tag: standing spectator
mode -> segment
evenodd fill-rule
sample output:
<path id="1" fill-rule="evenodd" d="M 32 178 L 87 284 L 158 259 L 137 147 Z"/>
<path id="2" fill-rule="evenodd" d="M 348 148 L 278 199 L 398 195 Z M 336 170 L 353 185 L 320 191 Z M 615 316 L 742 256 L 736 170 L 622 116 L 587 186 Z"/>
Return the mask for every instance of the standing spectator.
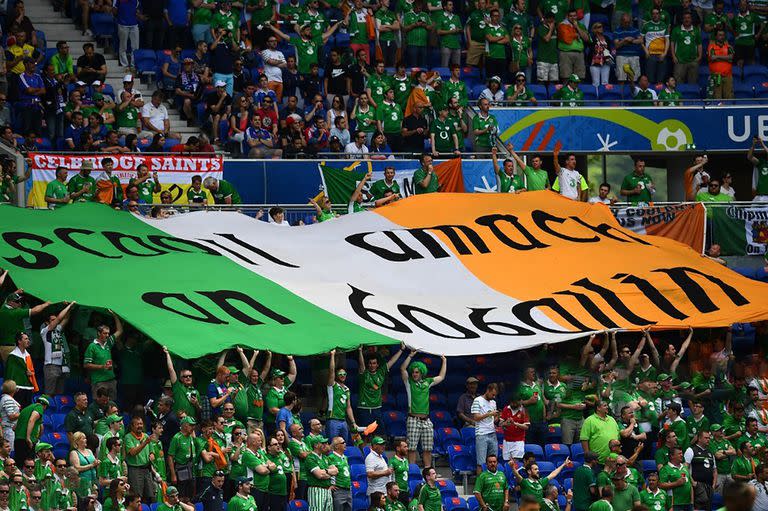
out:
<path id="1" fill-rule="evenodd" d="M 472 120 L 472 126 L 474 138 L 474 148 L 475 152 L 489 153 L 494 144 L 495 138 L 498 132 L 498 123 L 494 115 L 489 112 L 490 107 L 490 103 L 486 98 L 482 98 L 478 102 L 479 113 L 474 116 Z"/>
<path id="2" fill-rule="evenodd" d="M 15 349 L 11 351 L 5 363 L 5 378 L 10 379 L 16 382 L 17 389 L 15 397 L 22 407 L 29 405 L 32 401 L 33 394 L 39 391 L 31 355 L 28 352 L 31 342 L 29 335 L 23 331 L 18 331 L 15 335 Z"/>
<path id="3" fill-rule="evenodd" d="M 390 9 L 390 0 L 380 0 L 381 7 L 376 11 L 374 16 L 376 28 L 378 35 L 378 43 L 382 51 L 382 56 L 386 67 L 394 67 L 396 63 L 397 46 L 396 39 L 400 37 L 400 22 L 397 15 Z"/>
<path id="4" fill-rule="evenodd" d="M 194 472 L 195 468 L 194 464 L 197 457 L 196 446 L 195 440 L 193 435 L 196 422 L 194 418 L 187 416 L 182 419 L 180 423 L 181 430 L 172 439 L 167 454 L 168 460 L 169 482 L 178 487 L 182 496 L 190 499 L 194 496 L 195 490 Z"/>
<path id="5" fill-rule="evenodd" d="M 487 8 L 487 0 L 476 0 L 476 9 L 472 11 L 467 20 L 465 37 L 468 42 L 468 47 L 466 61 L 467 65 L 479 68 L 485 55 L 485 30 L 490 20 L 490 14 Z"/>
<path id="6" fill-rule="evenodd" d="M 687 13 L 682 16 L 682 25 L 678 26 L 673 29 L 670 37 L 672 48 L 672 58 L 674 65 L 673 75 L 677 83 L 694 84 L 698 83 L 699 71 L 699 65 L 702 55 L 701 33 L 699 27 L 693 25 L 691 15 Z"/>
<path id="7" fill-rule="evenodd" d="M 449 65 L 460 65 L 461 61 L 461 55 L 460 34 L 463 32 L 461 20 L 458 15 L 454 12 L 454 0 L 445 0 L 443 3 L 443 8 L 442 12 L 437 13 L 436 28 L 437 34 L 440 38 L 441 67 L 448 67 Z"/>
<path id="8" fill-rule="evenodd" d="M 17 420 L 20 414 L 21 407 L 18 401 L 14 398 L 17 388 L 15 381 L 10 379 L 5 379 L 2 385 L 2 397 L 0 397 L 0 426 L 2 427 L 3 437 L 0 441 L 3 446 L 8 445 L 14 445 L 15 441 L 15 429 L 17 424 Z"/>
<path id="9" fill-rule="evenodd" d="M 149 445 L 152 440 L 159 440 L 147 434 L 144 430 L 144 422 L 141 417 L 135 416 L 131 420 L 130 433 L 125 434 L 124 439 L 125 461 L 127 465 L 127 477 L 132 491 L 141 496 L 148 501 L 152 502 L 154 495 L 154 484 L 150 467 L 150 452 Z"/>
<path id="10" fill-rule="evenodd" d="M 350 92 L 350 80 L 347 73 L 348 67 L 341 62 L 340 54 L 337 49 L 332 49 L 330 53 L 330 58 L 328 63 L 325 68 L 324 79 L 324 90 L 332 105 L 338 96 L 342 106 L 346 105 Z"/>
<path id="11" fill-rule="evenodd" d="M 287 67 L 285 55 L 281 51 L 277 50 L 277 37 L 274 35 L 269 35 L 266 40 L 267 46 L 260 54 L 264 63 L 264 67 L 263 71 L 267 78 L 268 82 L 268 88 L 276 93 L 278 102 L 281 102 L 283 97 L 283 70 Z"/>
<path id="12" fill-rule="evenodd" d="M 709 182 L 707 191 L 702 191 L 697 194 L 695 198 L 697 202 L 729 202 L 733 201 L 733 197 L 722 192 L 720 179 L 714 178 L 709 181 Z M 711 214 L 711 210 L 708 210 L 708 214 Z"/>
<path id="13" fill-rule="evenodd" d="M 176 46 L 168 57 L 164 58 L 160 69 L 161 73 L 162 85 L 163 90 L 168 91 L 172 91 L 180 74 L 182 66 L 181 57 L 182 46 Z"/>
<path id="14" fill-rule="evenodd" d="M 346 441 L 350 438 L 349 427 L 346 420 L 348 418 L 353 430 L 357 431 L 357 427 L 352 409 L 350 389 L 345 385 L 347 373 L 345 369 L 340 368 L 336 371 L 335 362 L 335 350 L 330 351 L 329 374 L 327 388 L 328 403 L 326 428 L 329 437 L 341 436 Z"/>
<path id="15" fill-rule="evenodd" d="M 50 397 L 44 394 L 38 397 L 36 402 L 22 408 L 16 423 L 14 448 L 15 458 L 19 460 L 26 460 L 33 457 L 34 447 L 37 443 L 40 437 L 42 431 L 43 417 L 45 411 L 50 405 Z"/>
<path id="16" fill-rule="evenodd" d="M 73 397 L 75 406 L 67 413 L 64 423 L 64 428 L 67 434 L 67 438 L 70 444 L 74 446 L 74 441 L 73 434 L 79 431 L 89 436 L 93 434 L 93 419 L 88 412 L 88 396 L 83 392 L 78 392 Z"/>
<path id="17" fill-rule="evenodd" d="M 330 489 L 331 483 L 331 478 L 338 475 L 338 470 L 335 466 L 329 465 L 326 456 L 329 451 L 328 439 L 324 437 L 320 436 L 313 440 L 312 446 L 312 451 L 307 457 L 305 462 L 307 466 L 308 491 L 307 495 L 310 510 L 317 511 L 332 511 L 332 497 Z"/>
<path id="18" fill-rule="evenodd" d="M 427 40 L 428 32 L 432 30 L 432 21 L 428 13 L 423 12 L 425 6 L 423 0 L 416 0 L 413 4 L 413 10 L 405 13 L 402 20 L 402 29 L 406 35 L 406 62 L 408 66 L 422 68 L 427 67 Z"/>
<path id="19" fill-rule="evenodd" d="M 115 0 L 113 5 L 112 12 L 116 20 L 119 45 L 118 56 L 119 64 L 124 67 L 132 67 L 132 51 L 139 49 L 138 0 Z M 131 53 L 128 52 L 128 45 L 129 41 L 131 46 Z"/>
<path id="20" fill-rule="evenodd" d="M 605 85 L 609 83 L 609 74 L 614 61 L 612 43 L 609 39 L 605 37 L 603 25 L 601 22 L 597 22 L 592 25 L 593 36 L 590 51 L 590 72 L 593 86 L 597 88 L 601 85 Z"/>
<path id="21" fill-rule="evenodd" d="M 585 420 L 580 433 L 580 441 L 585 452 L 592 451 L 598 455 L 600 464 L 604 462 L 610 451 L 609 446 L 610 440 L 619 440 L 619 428 L 615 419 L 608 414 L 609 410 L 608 404 L 601 400 L 596 406 L 595 413 L 590 416 Z"/>
<path id="22" fill-rule="evenodd" d="M 215 84 L 224 82 L 227 94 L 232 95 L 234 90 L 234 62 L 237 56 L 238 49 L 227 35 L 227 31 L 223 29 L 216 29 L 214 39 L 210 46 L 213 75 L 212 79 Z"/>
<path id="23" fill-rule="evenodd" d="M 186 47 L 189 33 L 188 22 L 189 17 L 188 12 L 188 3 L 183 0 L 168 0 L 162 12 L 162 15 L 166 23 L 166 27 L 168 39 L 165 47 L 174 48 L 178 46 Z M 155 37 L 160 37 L 160 44 L 162 44 L 162 34 L 156 34 Z"/>
<path id="24" fill-rule="evenodd" d="M 690 467 L 692 480 L 695 481 L 694 492 L 694 499 L 693 503 L 695 509 L 711 509 L 712 498 L 714 489 L 717 483 L 717 475 L 716 460 L 709 448 L 711 437 L 710 431 L 699 431 L 694 438 L 694 443 L 685 451 L 684 456 L 685 463 Z"/>
<path id="25" fill-rule="evenodd" d="M 98 80 L 104 83 L 107 75 L 107 65 L 103 55 L 95 52 L 94 44 L 89 42 L 83 45 L 83 55 L 78 58 L 76 63 L 77 71 L 77 79 L 89 83 Z"/>
<path id="26" fill-rule="evenodd" d="M 475 449 L 477 462 L 476 471 L 478 475 L 482 472 L 482 465 L 486 460 L 486 456 L 496 453 L 498 449 L 498 444 L 496 436 L 496 422 L 499 416 L 495 399 L 498 393 L 498 386 L 494 383 L 489 383 L 484 394 L 475 398 L 473 401 L 471 409 L 472 415 L 475 425 Z"/>
<path id="27" fill-rule="evenodd" d="M 338 21 L 324 32 L 320 33 L 318 38 L 313 38 L 312 26 L 309 24 L 303 24 L 297 31 L 299 37 L 292 37 L 272 25 L 267 26 L 279 37 L 293 45 L 296 49 L 296 60 L 298 72 L 303 75 L 309 74 L 311 65 L 318 63 L 319 53 L 322 47 L 339 27 L 344 22 L 345 24 L 348 20 L 348 15 L 346 19 Z"/>
<path id="28" fill-rule="evenodd" d="M 367 6 L 364 7 L 362 0 L 353 0 L 349 17 L 348 31 L 350 36 L 350 48 L 356 56 L 361 52 L 365 52 L 365 62 L 369 64 L 371 60 L 368 54 L 369 50 L 369 42 L 368 25 L 372 15 Z"/>
<path id="29" fill-rule="evenodd" d="M 707 98 L 712 99 L 733 99 L 733 80 L 732 71 L 734 56 L 734 48 L 726 41 L 726 35 L 724 30 L 718 30 L 714 41 L 710 41 L 707 51 L 709 63 L 710 76 L 707 85 Z"/>
<path id="30" fill-rule="evenodd" d="M 43 113 L 45 120 L 48 139 L 57 140 L 64 138 L 64 112 L 62 106 L 64 104 L 65 86 L 54 74 L 54 66 L 50 63 L 44 67 L 43 82 L 45 93 L 42 99 Z"/>
<path id="31" fill-rule="evenodd" d="M 526 437 L 529 443 L 544 444 L 546 429 L 545 413 L 546 401 L 539 382 L 537 378 L 535 367 L 526 367 L 523 374 L 523 378 L 518 389 L 518 394 L 525 409 L 530 421 L 530 425 L 527 429 L 527 433 Z"/>
<path id="32" fill-rule="evenodd" d="M 511 468 L 518 484 L 521 488 L 521 496 L 529 495 L 539 500 L 542 509 L 544 506 L 543 502 L 544 490 L 550 481 L 556 479 L 565 467 L 571 463 L 570 457 L 566 457 L 563 463 L 556 468 L 546 477 L 541 476 L 539 467 L 535 462 L 527 469 L 527 477 L 523 477 L 517 463 L 512 464 Z"/>
<path id="33" fill-rule="evenodd" d="M 643 52 L 643 41 L 644 39 L 639 30 L 631 25 L 631 16 L 625 13 L 621 16 L 620 25 L 614 32 L 614 44 L 616 51 L 616 78 L 620 83 L 631 82 L 641 73 L 640 64 L 640 56 Z"/>
<path id="34" fill-rule="evenodd" d="M 622 182 L 620 194 L 626 196 L 628 201 L 634 205 L 651 203 L 655 192 L 655 186 L 650 176 L 645 173 L 645 162 L 643 158 L 635 158 L 634 171 L 626 176 Z"/>
<path id="35" fill-rule="evenodd" d="M 31 58 L 36 62 L 41 59 L 40 53 L 32 45 L 27 43 L 26 33 L 18 30 L 15 34 L 15 42 L 13 37 L 8 38 L 5 53 L 6 68 L 8 72 L 7 79 L 9 88 L 8 93 L 10 99 L 14 100 L 18 99 L 19 91 L 19 78 L 25 71 L 24 59 Z"/>
<path id="36" fill-rule="evenodd" d="M 140 0 L 140 12 L 137 17 L 143 23 L 140 34 L 141 48 L 147 48 L 157 51 L 164 49 L 163 43 L 166 31 L 165 21 L 165 14 L 166 10 L 163 2 L 154 2 L 151 0 Z M 187 13 L 185 9 L 185 22 Z"/>
<path id="37" fill-rule="evenodd" d="M 418 511 L 439 511 L 442 509 L 441 502 L 441 496 L 440 489 L 436 486 L 437 473 L 433 467 L 428 466 L 421 470 L 424 483 L 415 498 L 418 504 Z"/>
<path id="38" fill-rule="evenodd" d="M 531 80 L 532 75 L 530 66 L 533 62 L 532 43 L 528 34 L 523 30 L 523 26 L 519 24 L 515 24 L 512 29 L 512 36 L 509 42 L 512 49 L 512 55 L 509 67 L 510 71 L 515 75 L 520 72 L 524 73 L 527 80 Z"/>
<path id="39" fill-rule="evenodd" d="M 409 474 L 408 445 L 405 439 L 399 439 L 395 441 L 395 450 L 394 454 L 387 464 L 392 470 L 392 481 L 386 484 L 386 488 L 388 496 L 392 494 L 391 485 L 394 485 L 399 491 L 395 497 L 400 499 L 401 504 L 408 499 L 409 491 Z M 402 497 L 400 494 L 402 491 Z"/>
<path id="40" fill-rule="evenodd" d="M 99 389 L 105 389 L 113 400 L 117 398 L 116 382 L 111 350 L 116 342 L 120 342 L 120 338 L 123 332 L 123 326 L 121 320 L 114 312 L 110 311 L 114 319 L 115 325 L 115 333 L 110 336 L 110 327 L 104 324 L 97 326 L 97 338 L 85 349 L 84 362 L 84 369 L 90 372 L 91 384 L 93 389 L 94 397 Z"/>
<path id="41" fill-rule="evenodd" d="M 598 455 L 592 451 L 584 453 L 584 464 L 576 469 L 573 476 L 573 507 L 574 511 L 587 511 L 597 495 L 598 495 L 595 474 L 595 470 L 598 465 Z"/>
<path id="42" fill-rule="evenodd" d="M 401 377 L 405 385 L 409 390 L 408 395 L 409 405 L 407 425 L 409 452 L 409 463 L 415 463 L 417 449 L 421 443 L 424 468 L 432 466 L 432 451 L 434 436 L 434 428 L 429 416 L 429 391 L 431 387 L 440 383 L 445 379 L 446 371 L 446 356 L 441 356 L 442 365 L 437 377 L 427 377 L 426 365 L 419 361 L 411 362 L 417 351 L 412 350 L 406 358 L 400 368 Z M 423 186 L 423 182 L 430 179 L 432 171 L 431 162 L 432 158 L 428 155 L 422 155 L 422 167 L 414 176 L 414 181 Z M 418 172 L 422 172 L 425 163 L 429 169 L 429 174 L 420 183 L 417 176 Z"/>
<path id="43" fill-rule="evenodd" d="M 388 466 L 387 462 L 383 455 L 385 448 L 385 442 L 382 437 L 376 436 L 371 440 L 371 450 L 365 459 L 365 466 L 367 479 L 368 483 L 366 493 L 369 497 L 373 492 L 382 492 L 386 491 L 386 485 L 390 478 L 394 472 L 393 468 Z"/>
<path id="44" fill-rule="evenodd" d="M 502 456 L 505 462 L 514 462 L 514 460 L 522 460 L 525 453 L 525 445 L 526 433 L 530 426 L 530 420 L 527 412 L 521 401 L 519 394 L 513 394 L 508 405 L 503 408 L 501 415 L 501 424 L 503 427 L 503 433 Z"/>
<path id="45" fill-rule="evenodd" d="M 577 75 L 582 80 L 586 75 L 586 70 L 584 56 L 585 44 L 589 43 L 590 39 L 586 28 L 578 20 L 576 10 L 569 10 L 566 19 L 559 23 L 557 27 L 557 33 L 559 57 L 559 68 L 560 78 L 563 79 L 573 74 Z"/>
<path id="46" fill-rule="evenodd" d="M 753 164 L 752 183 L 752 190 L 753 200 L 759 202 L 768 202 L 768 148 L 762 138 L 755 136 L 752 141 L 752 144 L 747 154 L 747 160 Z M 758 141 L 762 147 L 764 152 L 764 158 L 759 158 L 754 155 L 755 147 Z"/>
<path id="47" fill-rule="evenodd" d="M 76 302 L 70 302 L 56 315 L 52 314 L 47 317 L 41 326 L 40 335 L 44 345 L 44 389 L 46 393 L 51 395 L 62 394 L 64 390 L 64 380 L 70 371 L 70 350 L 63 330 L 69 321 L 71 312 Z"/>
<path id="48" fill-rule="evenodd" d="M 765 19 L 761 21 L 761 17 L 757 14 L 750 11 L 750 7 L 747 0 L 740 0 L 738 4 L 738 13 L 733 17 L 732 24 L 732 30 L 735 36 L 735 49 L 734 56 L 736 63 L 739 67 L 754 64 L 755 58 L 756 40 L 766 34 Z"/>
<path id="49" fill-rule="evenodd" d="M 577 162 L 575 154 L 567 154 L 563 164 L 564 165 L 560 165 L 559 152 L 556 147 L 554 154 L 555 163 L 559 168 L 558 176 L 552 186 L 552 190 L 559 192 L 562 196 L 579 201 L 586 201 L 587 198 L 588 186 L 583 176 L 576 168 Z"/>
<path id="50" fill-rule="evenodd" d="M 404 119 L 401 133 L 402 137 L 402 150 L 405 152 L 416 153 L 420 154 L 424 152 L 424 143 L 429 137 L 429 131 L 428 122 L 423 113 L 425 105 L 418 103 L 414 103 L 412 113 Z"/>
<path id="51" fill-rule="evenodd" d="M 41 76 L 36 73 L 36 61 L 31 57 L 25 57 L 23 61 L 24 67 L 24 72 L 19 75 L 19 98 L 17 104 L 20 108 L 21 126 L 21 132 L 25 134 L 31 131 L 38 133 L 42 131 L 43 112 L 41 100 L 46 93 L 45 85 Z"/>
<path id="52" fill-rule="evenodd" d="M 666 59 L 670 48 L 669 39 L 669 28 L 667 24 L 661 20 L 660 9 L 654 7 L 651 11 L 651 20 L 644 24 L 641 32 L 643 36 L 643 50 L 645 54 L 645 73 L 651 83 L 660 83 L 667 77 L 666 66 Z"/>
<path id="53" fill-rule="evenodd" d="M 677 447 L 673 447 L 670 451 L 670 457 L 669 462 L 659 470 L 659 486 L 664 490 L 670 492 L 675 509 L 690 509 L 694 501 L 694 490 L 692 484 L 690 472 L 688 468 L 683 462 L 683 457 L 681 449 Z"/>
<path id="54" fill-rule="evenodd" d="M 438 117 L 433 120 L 430 127 L 430 138 L 433 157 L 437 157 L 440 153 L 460 155 L 460 145 L 458 135 L 454 124 L 452 120 L 448 118 L 449 105 L 443 101 L 437 109 Z"/>
<path id="55" fill-rule="evenodd" d="M 474 494 L 482 510 L 503 510 L 508 506 L 509 494 L 509 487 L 504 472 L 498 469 L 498 458 L 495 452 L 489 452 L 484 462 L 487 468 L 479 474 L 475 483 Z"/>
<path id="56" fill-rule="evenodd" d="M 457 403 L 456 414 L 461 427 L 474 426 L 474 421 L 471 410 L 472 404 L 474 400 L 478 395 L 477 391 L 479 380 L 471 375 L 465 382 L 465 391 L 459 398 Z"/>
<path id="57" fill-rule="evenodd" d="M 504 75 L 507 67 L 506 48 L 510 41 L 507 30 L 501 23 L 501 12 L 497 9 L 490 10 L 490 21 L 485 28 L 486 53 L 485 58 L 486 76 L 500 76 Z"/>
<path id="58" fill-rule="evenodd" d="M 735 201 L 735 191 L 732 185 L 733 175 L 729 172 L 724 172 L 722 176 L 721 193 L 725 194 L 729 196 Z"/>
<path id="59" fill-rule="evenodd" d="M 394 101 L 394 90 L 390 88 L 385 91 L 384 100 L 380 106 L 376 107 L 376 117 L 378 130 L 384 133 L 390 145 L 394 151 L 402 151 L 402 138 L 401 134 L 403 118 L 403 112 L 401 106 Z"/>
<path id="60" fill-rule="evenodd" d="M 547 86 L 552 83 L 557 81 L 559 77 L 558 52 L 557 24 L 553 13 L 548 11 L 544 13 L 544 19 L 535 30 L 536 34 L 537 48 L 536 69 L 537 81 Z"/>

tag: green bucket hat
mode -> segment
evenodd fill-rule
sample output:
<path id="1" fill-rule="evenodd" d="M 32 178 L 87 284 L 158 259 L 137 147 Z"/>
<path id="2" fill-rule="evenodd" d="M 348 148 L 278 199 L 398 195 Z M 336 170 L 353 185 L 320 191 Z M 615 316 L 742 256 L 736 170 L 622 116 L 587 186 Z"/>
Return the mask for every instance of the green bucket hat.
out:
<path id="1" fill-rule="evenodd" d="M 35 447 L 35 453 L 39 453 L 40 451 L 47 450 L 52 450 L 53 448 L 54 447 L 50 444 L 45 442 L 39 442 Z"/>

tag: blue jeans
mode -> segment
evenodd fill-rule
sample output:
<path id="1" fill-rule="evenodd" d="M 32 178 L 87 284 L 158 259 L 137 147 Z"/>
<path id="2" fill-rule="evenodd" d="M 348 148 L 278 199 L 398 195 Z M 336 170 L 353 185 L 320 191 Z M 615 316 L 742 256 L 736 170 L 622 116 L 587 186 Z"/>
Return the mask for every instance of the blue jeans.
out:
<path id="1" fill-rule="evenodd" d="M 193 24 L 191 30 L 192 36 L 195 44 L 199 41 L 203 40 L 210 44 L 213 42 L 213 39 L 210 32 L 210 24 Z"/>
<path id="2" fill-rule="evenodd" d="M 358 408 L 356 418 L 361 427 L 367 426 L 375 421 L 378 423 L 377 434 L 381 436 L 386 436 L 386 424 L 383 418 L 382 409 L 380 408 L 370 409 Z"/>
<path id="3" fill-rule="evenodd" d="M 498 441 L 495 432 L 491 433 L 475 436 L 475 445 L 477 465 L 479 466 L 486 462 L 486 458 L 488 454 L 498 455 Z"/>
<path id="4" fill-rule="evenodd" d="M 346 420 L 329 419 L 326 424 L 326 429 L 329 440 L 331 440 L 335 437 L 339 436 L 343 438 L 347 442 L 349 442 L 349 429 Z"/>
<path id="5" fill-rule="evenodd" d="M 214 84 L 220 80 L 226 82 L 226 90 L 230 97 L 233 93 L 233 89 L 234 81 L 233 74 L 226 74 L 214 73 L 212 79 Z"/>

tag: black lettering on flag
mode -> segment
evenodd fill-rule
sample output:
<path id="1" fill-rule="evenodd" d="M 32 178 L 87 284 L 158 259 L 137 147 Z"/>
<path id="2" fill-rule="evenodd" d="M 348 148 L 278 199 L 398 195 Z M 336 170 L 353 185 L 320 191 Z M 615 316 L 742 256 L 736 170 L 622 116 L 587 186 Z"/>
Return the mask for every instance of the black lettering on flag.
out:
<path id="1" fill-rule="evenodd" d="M 469 241 L 480 254 L 485 254 L 490 252 L 487 246 L 478 233 L 469 227 L 464 225 L 440 225 L 432 227 L 408 229 L 411 234 L 430 251 L 434 258 L 449 257 L 450 255 L 445 252 L 432 236 L 424 231 L 439 231 L 446 235 L 457 252 L 461 255 L 471 255 L 472 252 L 457 231 L 460 231 Z"/>
<path id="2" fill-rule="evenodd" d="M 595 328 L 589 328 L 583 324 L 567 310 L 553 298 L 549 297 L 534 300 L 530 300 L 513 305 L 512 312 L 516 318 L 520 320 L 527 325 L 545 332 L 560 334 L 564 334 L 576 332 L 590 332 L 596 330 Z M 542 325 L 532 317 L 532 310 L 541 307 L 547 307 L 557 314 L 567 322 L 576 328 L 575 330 L 563 330 L 553 329 L 546 326 Z"/>
<path id="3" fill-rule="evenodd" d="M 281 260 L 265 251 L 257 247 L 255 247 L 244 241 L 237 238 L 234 234 L 224 233 L 214 233 L 215 235 L 220 236 L 253 252 L 263 258 L 275 264 L 286 267 L 293 268 L 299 268 L 298 266 Z"/>
<path id="4" fill-rule="evenodd" d="M 425 331 L 431 334 L 442 338 L 455 339 L 462 339 L 466 340 L 480 338 L 479 334 L 453 321 L 438 314 L 420 307 L 406 304 L 399 304 L 398 309 L 403 316 L 415 325 Z M 456 331 L 461 335 L 450 335 L 440 332 L 425 324 L 417 318 L 415 312 L 433 319 Z"/>
<path id="5" fill-rule="evenodd" d="M 618 328 L 619 325 L 612 321 L 586 294 L 570 290 L 566 290 L 564 291 L 558 291 L 553 294 L 570 296 L 574 297 L 579 303 L 592 317 L 598 321 L 603 328 Z"/>
<path id="6" fill-rule="evenodd" d="M 2 235 L 4 241 L 12 247 L 33 257 L 33 260 L 29 261 L 21 255 L 13 257 L 4 257 L 5 260 L 12 264 L 21 268 L 39 270 L 44 270 L 53 268 L 57 266 L 59 262 L 58 258 L 51 254 L 23 246 L 22 242 L 28 240 L 39 244 L 40 248 L 45 247 L 53 243 L 51 239 L 33 233 L 17 232 L 5 232 Z"/>
<path id="7" fill-rule="evenodd" d="M 227 324 L 227 322 L 220 319 L 199 305 L 195 303 L 182 293 L 147 292 L 142 295 L 142 300 L 148 304 L 192 320 L 216 325 Z M 176 300 L 200 313 L 199 316 L 190 314 L 184 311 L 166 304 L 166 300 Z"/>
<path id="8" fill-rule="evenodd" d="M 196 241 L 171 236 L 159 235 L 149 235 L 147 237 L 152 243 L 170 251 L 189 253 L 195 253 L 193 251 L 170 245 L 168 243 L 174 243 L 185 244 L 201 250 L 208 255 L 215 256 L 222 256 L 222 254 L 215 250 L 203 244 Z"/>
<path id="9" fill-rule="evenodd" d="M 652 244 L 628 233 L 618 230 L 617 228 L 606 223 L 602 223 L 595 226 L 589 224 L 577 217 L 571 216 L 570 218 L 601 235 L 623 243 L 629 243 L 633 242 L 648 246 L 652 246 Z M 617 234 L 612 234 L 613 231 Z"/>
<path id="10" fill-rule="evenodd" d="M 689 316 L 678 309 L 657 289 L 647 280 L 633 275 L 618 273 L 611 278 L 616 279 L 621 279 L 621 283 L 632 284 L 636 286 L 639 291 L 643 293 L 650 302 L 670 317 L 680 320 L 687 319 Z"/>
<path id="11" fill-rule="evenodd" d="M 197 293 L 207 297 L 231 317 L 244 324 L 251 326 L 264 324 L 263 322 L 246 314 L 233 305 L 230 301 L 236 301 L 249 307 L 258 313 L 269 318 L 282 325 L 293 324 L 293 321 L 265 306 L 260 302 L 241 292 L 232 290 L 220 290 L 218 291 L 197 291 Z"/>
<path id="12" fill-rule="evenodd" d="M 382 258 L 391 262 L 402 262 L 424 258 L 421 254 L 402 241 L 395 232 L 389 231 L 383 231 L 382 233 L 393 242 L 400 250 L 400 252 L 395 252 L 386 248 L 378 246 L 369 243 L 364 239 L 375 232 L 366 232 L 353 234 L 344 238 L 348 243 L 359 248 L 366 250 Z"/>
<path id="13" fill-rule="evenodd" d="M 68 245 L 78 250 L 101 258 L 112 259 L 119 259 L 123 257 L 122 255 L 109 255 L 83 245 L 72 238 L 72 234 L 80 234 L 88 236 L 96 233 L 94 231 L 85 229 L 69 228 L 58 228 L 54 230 L 54 232 L 58 238 Z"/>
<path id="14" fill-rule="evenodd" d="M 529 250 L 548 247 L 548 245 L 536 239 L 526 228 L 521 225 L 517 216 L 511 215 L 492 214 L 479 217 L 474 221 L 478 224 L 488 227 L 497 239 L 509 247 L 516 250 Z M 505 222 L 522 234 L 529 243 L 523 244 L 513 240 L 507 236 L 497 224 L 499 222 Z"/>
<path id="15" fill-rule="evenodd" d="M 479 331 L 498 335 L 517 336 L 528 336 L 535 335 L 535 332 L 520 325 L 501 322 L 489 322 L 485 320 L 485 316 L 497 308 L 470 308 L 471 312 L 468 317 L 472 323 Z M 501 327 L 510 329 L 510 332 L 500 331 L 491 327 Z"/>
<path id="16" fill-rule="evenodd" d="M 373 294 L 363 291 L 348 283 L 347 285 L 353 290 L 348 298 L 350 305 L 355 313 L 361 318 L 379 327 L 403 333 L 414 333 L 411 329 L 400 320 L 387 313 L 374 309 L 366 307 L 363 303 L 366 297 L 374 296 Z M 380 317 L 390 323 L 388 324 L 383 322 L 375 318 L 374 316 Z"/>
<path id="17" fill-rule="evenodd" d="M 629 322 L 636 325 L 652 325 L 658 323 L 641 317 L 633 313 L 617 296 L 615 292 L 592 282 L 588 278 L 584 278 L 572 283 L 572 285 L 579 286 L 596 293 L 604 300 L 621 316 Z"/>
<path id="18" fill-rule="evenodd" d="M 718 286 L 733 303 L 738 306 L 742 306 L 750 303 L 738 290 L 716 277 L 704 273 L 696 269 L 685 267 L 676 267 L 674 268 L 651 270 L 653 271 L 667 274 L 680 288 L 686 295 L 686 296 L 699 312 L 713 312 L 721 309 L 708 297 L 706 292 L 689 274 L 697 275 L 706 279 Z"/>
<path id="19" fill-rule="evenodd" d="M 138 257 L 152 257 L 170 253 L 150 245 L 138 236 L 112 231 L 103 231 L 102 234 L 119 250 L 125 254 Z M 151 252 L 149 253 L 137 252 L 129 248 L 126 243 L 126 240 L 135 244 Z"/>
<path id="20" fill-rule="evenodd" d="M 566 235 L 558 232 L 549 226 L 548 223 L 551 222 L 559 224 L 562 224 L 568 220 L 568 218 L 557 217 L 547 212 L 540 210 L 535 210 L 531 213 L 531 217 L 534 223 L 544 232 L 566 241 L 577 243 L 592 243 L 597 242 L 600 240 L 599 236 L 593 236 L 589 238 L 579 238 Z"/>

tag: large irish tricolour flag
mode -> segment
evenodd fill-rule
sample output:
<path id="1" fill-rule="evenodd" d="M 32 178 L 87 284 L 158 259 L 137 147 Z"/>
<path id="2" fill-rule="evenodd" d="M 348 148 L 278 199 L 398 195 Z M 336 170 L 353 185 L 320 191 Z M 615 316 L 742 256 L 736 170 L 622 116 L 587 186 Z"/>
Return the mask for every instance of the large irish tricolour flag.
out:
<path id="1" fill-rule="evenodd" d="M 743 278 L 674 240 L 640 235 L 620 227 L 606 206 L 574 202 L 546 191 L 518 194 L 436 194 L 411 197 L 375 211 L 353 214 L 312 226 L 281 228 L 235 212 L 196 212 L 156 221 L 96 204 L 71 205 L 55 211 L 33 211 L 0 206 L 0 266 L 9 270 L 16 285 L 33 295 L 51 301 L 76 300 L 79 304 L 109 308 L 179 355 L 193 357 L 238 345 L 303 355 L 367 344 L 404 343 L 431 353 L 453 355 L 498 352 L 571 339 L 607 329 L 712 327 L 768 319 L 768 285 Z"/>

